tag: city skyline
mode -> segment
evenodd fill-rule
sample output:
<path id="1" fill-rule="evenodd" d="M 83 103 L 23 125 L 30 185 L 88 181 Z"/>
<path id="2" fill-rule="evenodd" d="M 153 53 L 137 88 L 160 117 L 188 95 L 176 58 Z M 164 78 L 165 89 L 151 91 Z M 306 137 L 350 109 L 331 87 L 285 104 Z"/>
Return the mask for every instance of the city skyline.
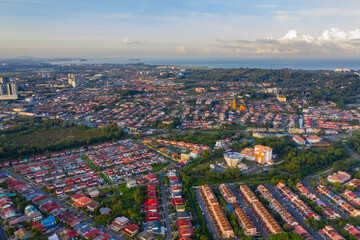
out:
<path id="1" fill-rule="evenodd" d="M 258 1 L 254 3 L 243 1 L 189 1 L 174 2 L 162 1 L 68 1 L 16 0 L 10 1 L 0 0 L 0 46 L 1 58 L 9 58 L 29 55 L 36 57 L 57 57 L 152 58 L 174 59 L 179 58 L 222 58 L 226 59 L 247 58 L 334 58 L 356 59 L 360 51 L 360 32 L 359 27 L 360 17 L 359 2 L 349 0 L 340 3 L 333 1 L 270 1 Z"/>

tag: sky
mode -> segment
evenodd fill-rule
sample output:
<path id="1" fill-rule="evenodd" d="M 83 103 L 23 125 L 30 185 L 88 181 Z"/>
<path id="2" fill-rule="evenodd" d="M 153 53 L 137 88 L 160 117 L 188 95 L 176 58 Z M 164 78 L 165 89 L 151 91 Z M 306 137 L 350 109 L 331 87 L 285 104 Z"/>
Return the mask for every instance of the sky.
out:
<path id="1" fill-rule="evenodd" d="M 360 59 L 360 1 L 356 0 L 258 0 L 254 1 L 242 0 L 95 0 L 0 0 L 0 58 L 10 58 L 23 56 L 44 57 L 122 58 L 159 59 L 242 59 L 293 58 Z"/>

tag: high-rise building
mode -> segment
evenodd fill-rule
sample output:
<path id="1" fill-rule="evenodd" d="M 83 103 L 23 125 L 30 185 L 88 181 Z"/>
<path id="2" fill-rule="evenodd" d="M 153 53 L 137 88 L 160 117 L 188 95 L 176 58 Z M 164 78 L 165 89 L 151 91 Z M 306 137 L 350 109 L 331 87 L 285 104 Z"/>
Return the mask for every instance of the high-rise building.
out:
<path id="1" fill-rule="evenodd" d="M 18 95 L 18 88 L 17 84 L 13 83 L 9 85 L 11 85 L 11 95 Z"/>
<path id="2" fill-rule="evenodd" d="M 69 79 L 68 80 L 68 84 L 74 87 L 75 88 L 80 82 L 84 80 L 84 75 L 82 74 L 68 74 Z"/>
<path id="3" fill-rule="evenodd" d="M 17 99 L 18 97 L 18 88 L 16 83 L 10 83 L 6 84 L 0 84 L 0 100 L 10 100 Z"/>
<path id="4" fill-rule="evenodd" d="M 260 164 L 269 164 L 273 163 L 272 157 L 272 153 L 273 149 L 271 147 L 259 145 L 257 145 L 253 148 L 245 148 L 241 153 L 241 154 L 245 159 L 250 161 L 254 161 Z"/>
<path id="5" fill-rule="evenodd" d="M 7 84 L 9 82 L 9 78 L 7 77 L 0 77 L 0 83 L 3 84 Z"/>
<path id="6" fill-rule="evenodd" d="M 268 163 L 272 161 L 272 151 L 273 149 L 271 147 L 259 145 L 257 145 L 254 147 L 255 157 L 255 161 L 260 164 L 263 164 Z"/>

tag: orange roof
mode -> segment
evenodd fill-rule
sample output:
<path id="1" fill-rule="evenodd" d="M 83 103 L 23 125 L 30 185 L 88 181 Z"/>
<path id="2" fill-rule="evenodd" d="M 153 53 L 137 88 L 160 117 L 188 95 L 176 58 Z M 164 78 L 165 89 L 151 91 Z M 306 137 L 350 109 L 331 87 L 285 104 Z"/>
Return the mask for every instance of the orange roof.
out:
<path id="1" fill-rule="evenodd" d="M 80 198 L 73 204 L 78 207 L 83 207 L 94 201 L 94 200 L 88 197 L 85 196 Z"/>

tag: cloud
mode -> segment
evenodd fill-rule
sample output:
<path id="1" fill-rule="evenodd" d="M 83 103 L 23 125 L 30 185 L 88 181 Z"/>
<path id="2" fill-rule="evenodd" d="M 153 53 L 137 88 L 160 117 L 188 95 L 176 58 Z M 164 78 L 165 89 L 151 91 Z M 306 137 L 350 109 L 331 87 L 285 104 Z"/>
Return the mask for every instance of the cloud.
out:
<path id="1" fill-rule="evenodd" d="M 282 37 L 276 39 L 272 38 L 256 39 L 251 41 L 245 40 L 226 41 L 217 39 L 215 46 L 220 49 L 224 49 L 223 53 L 252 54 L 296 54 L 314 55 L 319 54 L 335 54 L 352 55 L 360 53 L 360 30 L 356 29 L 351 31 L 345 31 L 338 28 L 331 28 L 323 31 L 320 35 L 316 37 L 309 35 L 299 33 L 293 29 L 289 31 Z"/>
<path id="2" fill-rule="evenodd" d="M 122 41 L 124 44 L 134 45 L 135 44 L 142 44 L 142 42 L 138 41 L 131 40 L 130 38 L 123 38 Z"/>
<path id="3" fill-rule="evenodd" d="M 313 41 L 315 39 L 312 36 L 308 35 L 299 34 L 296 30 L 290 30 L 287 34 L 280 39 L 281 40 L 297 41 L 301 41 L 308 42 L 308 43 Z"/>
<path id="4" fill-rule="evenodd" d="M 183 54 L 187 53 L 187 51 L 185 45 L 181 45 L 177 47 L 174 51 L 174 52 L 178 53 L 182 53 Z"/>
<path id="5" fill-rule="evenodd" d="M 295 15 L 294 13 L 286 11 L 276 11 L 275 14 L 276 19 L 282 22 L 284 22 L 292 20 L 296 21 L 300 19 L 300 17 Z"/>
<path id="6" fill-rule="evenodd" d="M 259 8 L 275 8 L 276 6 L 277 5 L 267 4 L 261 4 L 254 7 Z"/>

